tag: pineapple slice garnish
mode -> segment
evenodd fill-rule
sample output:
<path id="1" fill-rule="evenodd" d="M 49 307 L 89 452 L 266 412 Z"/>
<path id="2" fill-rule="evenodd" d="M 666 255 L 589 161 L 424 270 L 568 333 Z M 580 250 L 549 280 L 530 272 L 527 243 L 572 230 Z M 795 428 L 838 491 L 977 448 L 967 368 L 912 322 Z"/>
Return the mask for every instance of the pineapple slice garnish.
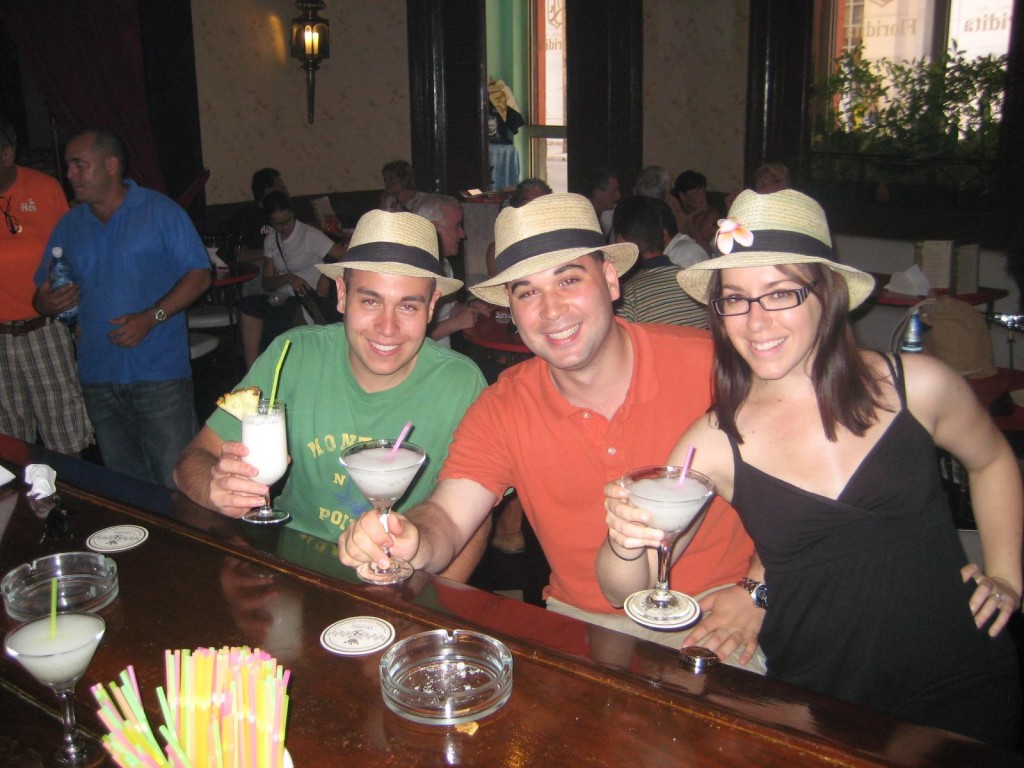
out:
<path id="1" fill-rule="evenodd" d="M 246 415 L 256 414 L 258 410 L 258 403 L 262 396 L 262 390 L 258 387 L 252 386 L 225 394 L 216 400 L 216 405 L 240 420 Z"/>

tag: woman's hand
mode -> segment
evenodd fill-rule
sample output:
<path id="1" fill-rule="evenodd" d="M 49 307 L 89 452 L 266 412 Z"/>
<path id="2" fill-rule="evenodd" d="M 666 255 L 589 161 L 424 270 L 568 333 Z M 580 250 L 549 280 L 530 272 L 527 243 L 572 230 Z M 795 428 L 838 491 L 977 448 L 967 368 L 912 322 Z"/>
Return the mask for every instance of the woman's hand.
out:
<path id="1" fill-rule="evenodd" d="M 657 547 L 665 536 L 661 530 L 649 527 L 651 518 L 648 512 L 632 506 L 628 503 L 629 491 L 616 481 L 607 484 L 604 489 L 605 495 L 606 521 L 609 531 L 609 537 L 612 544 L 619 552 L 626 551 L 626 558 L 634 550 L 650 547 Z"/>
<path id="2" fill-rule="evenodd" d="M 989 636 L 995 637 L 1004 629 L 1009 620 L 1021 606 L 1021 597 L 1010 583 L 1001 578 L 988 576 L 974 563 L 969 563 L 961 569 L 963 583 L 973 579 L 977 586 L 970 599 L 969 603 L 976 625 L 980 629 L 991 620 L 991 625 L 988 629 Z"/>
<path id="3" fill-rule="evenodd" d="M 741 645 L 745 648 L 738 659 L 741 664 L 747 664 L 753 657 L 757 647 L 757 638 L 766 612 L 754 604 L 749 593 L 740 586 L 717 590 L 700 601 L 703 617 L 687 638 L 686 644 L 703 646 L 715 652 L 722 661 Z"/>
<path id="4" fill-rule="evenodd" d="M 293 273 L 289 273 L 283 276 L 285 280 L 293 289 L 296 295 L 302 296 L 314 289 L 301 277 Z"/>

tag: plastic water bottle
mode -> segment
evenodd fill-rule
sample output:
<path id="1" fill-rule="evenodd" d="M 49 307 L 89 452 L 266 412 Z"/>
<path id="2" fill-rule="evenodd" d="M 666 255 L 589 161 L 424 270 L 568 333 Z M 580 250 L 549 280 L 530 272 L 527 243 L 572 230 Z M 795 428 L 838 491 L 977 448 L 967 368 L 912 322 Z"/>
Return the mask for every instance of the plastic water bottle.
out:
<path id="1" fill-rule="evenodd" d="M 50 290 L 54 290 L 68 284 L 76 283 L 73 269 L 70 264 L 64 257 L 62 248 L 55 246 L 52 250 L 52 257 L 49 269 Z M 78 311 L 78 305 L 66 310 L 58 315 L 57 319 L 66 324 L 72 324 L 77 319 Z"/>
<path id="2" fill-rule="evenodd" d="M 920 321 L 919 310 L 914 310 L 909 319 L 900 344 L 900 351 L 904 353 L 919 353 L 923 351 L 922 332 L 921 319 Z"/>

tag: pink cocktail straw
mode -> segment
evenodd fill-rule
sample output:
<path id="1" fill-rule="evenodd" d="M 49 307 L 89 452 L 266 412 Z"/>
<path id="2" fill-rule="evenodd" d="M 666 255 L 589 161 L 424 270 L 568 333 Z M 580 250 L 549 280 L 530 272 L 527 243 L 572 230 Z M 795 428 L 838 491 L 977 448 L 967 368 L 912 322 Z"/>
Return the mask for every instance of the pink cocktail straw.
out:
<path id="1" fill-rule="evenodd" d="M 399 450 L 402 444 L 412 427 L 412 421 L 408 421 L 403 428 L 389 454 L 389 458 L 394 458 Z"/>
<path id="2" fill-rule="evenodd" d="M 686 478 L 689 472 L 695 450 L 695 446 L 691 444 L 688 449 L 681 471 L 678 482 L 681 484 Z"/>

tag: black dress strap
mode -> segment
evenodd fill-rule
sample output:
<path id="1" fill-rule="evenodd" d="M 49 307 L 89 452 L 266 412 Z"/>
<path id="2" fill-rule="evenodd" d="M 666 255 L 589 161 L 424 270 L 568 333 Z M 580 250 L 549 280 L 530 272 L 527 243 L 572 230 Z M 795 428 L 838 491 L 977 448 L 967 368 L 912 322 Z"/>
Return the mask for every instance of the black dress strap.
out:
<path id="1" fill-rule="evenodd" d="M 891 357 L 887 355 L 884 356 L 900 400 L 901 407 L 905 410 L 907 406 L 906 399 L 906 390 L 903 366 L 901 356 L 897 353 L 893 353 Z"/>
<path id="2" fill-rule="evenodd" d="M 736 467 L 739 467 L 743 462 L 739 449 L 737 441 L 732 436 L 727 434 L 727 438 L 732 450 L 734 461 L 734 473 Z"/>

